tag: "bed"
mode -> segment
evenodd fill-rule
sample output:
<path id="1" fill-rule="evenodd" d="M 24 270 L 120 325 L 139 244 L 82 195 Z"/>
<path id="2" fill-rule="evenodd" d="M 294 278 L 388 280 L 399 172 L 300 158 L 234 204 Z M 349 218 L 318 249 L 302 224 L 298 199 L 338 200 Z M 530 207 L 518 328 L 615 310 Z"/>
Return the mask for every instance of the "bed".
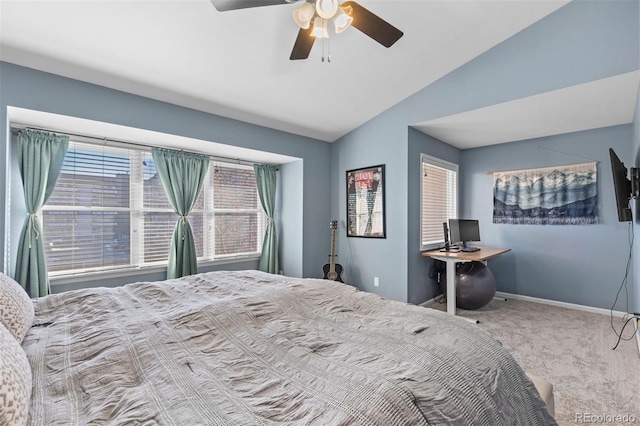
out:
<path id="1" fill-rule="evenodd" d="M 282 423 L 312 425 L 556 425 L 531 381 L 501 344 L 475 325 L 441 312 L 388 300 L 344 284 L 326 280 L 292 278 L 253 271 L 203 273 L 175 280 L 136 283 L 116 288 L 91 288 L 33 299 L 33 320 L 25 332 L 21 344 L 31 372 L 27 425 L 81 424 L 254 425 Z"/>

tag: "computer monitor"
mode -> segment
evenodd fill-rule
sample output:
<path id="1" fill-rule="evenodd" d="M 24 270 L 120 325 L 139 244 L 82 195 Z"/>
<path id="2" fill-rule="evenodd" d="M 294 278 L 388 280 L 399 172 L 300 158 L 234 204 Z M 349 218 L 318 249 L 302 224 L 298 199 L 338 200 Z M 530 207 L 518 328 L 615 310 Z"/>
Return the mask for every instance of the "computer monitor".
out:
<path id="1" fill-rule="evenodd" d="M 467 246 L 467 242 L 472 241 L 480 241 L 479 224 L 478 220 L 462 219 L 449 219 L 450 237 L 451 243 L 454 244 L 461 242 L 463 251 L 475 251 L 480 248 Z"/>

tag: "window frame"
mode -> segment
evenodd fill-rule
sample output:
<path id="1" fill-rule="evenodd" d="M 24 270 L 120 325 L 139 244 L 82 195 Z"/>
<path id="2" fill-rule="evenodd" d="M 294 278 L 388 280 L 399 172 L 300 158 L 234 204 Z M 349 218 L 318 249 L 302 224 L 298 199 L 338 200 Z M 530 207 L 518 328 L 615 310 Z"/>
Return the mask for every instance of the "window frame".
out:
<path id="1" fill-rule="evenodd" d="M 423 224 L 424 218 L 423 201 L 424 187 L 425 181 L 423 173 L 423 166 L 425 163 L 431 166 L 441 168 L 455 173 L 455 192 L 456 190 L 455 200 L 456 204 L 455 209 L 455 217 L 451 217 L 452 220 L 459 217 L 459 165 L 421 152 L 419 165 L 420 175 L 420 212 L 419 237 L 420 251 L 426 251 L 435 249 L 444 244 L 444 237 L 436 242 L 429 244 L 423 244 Z"/>
<path id="2" fill-rule="evenodd" d="M 210 227 L 212 229 L 205 237 L 203 252 L 208 256 L 216 260 L 241 258 L 245 258 L 256 254 L 260 257 L 266 230 L 267 218 L 262 205 L 256 184 L 255 188 L 256 202 L 256 208 L 227 208 L 215 207 L 215 199 L 214 178 L 215 170 L 218 166 L 231 169 L 247 169 L 249 166 L 232 162 L 210 161 L 210 163 L 203 190 L 207 189 L 203 213 L 203 224 Z M 234 214 L 232 213 L 257 214 L 257 234 L 264 236 L 256 239 L 256 252 L 243 252 L 227 254 L 217 254 L 215 248 L 216 222 L 215 218 L 217 214 Z M 214 172 L 211 172 L 211 167 L 214 167 Z"/>
<path id="3" fill-rule="evenodd" d="M 152 146 L 139 147 L 133 144 L 119 143 L 106 147 L 102 144 L 89 142 L 82 138 L 72 138 L 70 145 L 76 148 L 100 152 L 103 148 L 128 151 L 130 156 L 130 202 L 128 208 L 110 207 L 109 210 L 117 210 L 128 211 L 130 215 L 130 251 L 129 264 L 120 266 L 104 266 L 92 268 L 49 272 L 50 285 L 54 285 L 76 283 L 98 278 L 105 279 L 139 275 L 166 271 L 167 265 L 167 260 L 144 262 L 144 230 L 140 233 L 134 230 L 144 228 L 144 212 L 167 210 L 163 209 L 145 207 L 142 195 L 143 190 L 144 174 L 142 164 L 138 171 L 134 165 L 136 159 L 141 159 L 147 154 L 151 153 Z M 199 267 L 257 260 L 261 257 L 262 242 L 259 234 L 256 252 L 221 255 L 216 255 L 207 249 L 215 243 L 213 232 L 206 232 L 209 227 L 215 229 L 215 213 L 217 209 L 208 210 L 207 200 L 211 199 L 213 194 L 213 186 L 209 180 L 209 175 L 214 161 L 220 165 L 226 165 L 243 169 L 253 167 L 248 164 L 242 164 L 238 160 L 226 162 L 217 158 L 209 161 L 207 177 L 201 190 L 204 194 L 205 200 L 201 213 L 203 220 L 203 246 L 202 255 L 197 259 Z M 264 233 L 266 227 L 262 223 L 266 221 L 256 186 L 256 209 L 243 209 L 241 210 L 258 214 L 258 232 Z M 64 210 L 71 211 L 90 210 L 95 209 L 69 205 L 61 206 L 55 205 L 49 206 L 45 205 L 38 212 L 39 217 L 44 220 L 43 212 L 47 210 L 56 211 Z M 140 196 L 135 203 L 134 197 Z M 134 195 L 134 191 L 141 192 Z M 47 229 L 42 229 L 45 234 Z"/>

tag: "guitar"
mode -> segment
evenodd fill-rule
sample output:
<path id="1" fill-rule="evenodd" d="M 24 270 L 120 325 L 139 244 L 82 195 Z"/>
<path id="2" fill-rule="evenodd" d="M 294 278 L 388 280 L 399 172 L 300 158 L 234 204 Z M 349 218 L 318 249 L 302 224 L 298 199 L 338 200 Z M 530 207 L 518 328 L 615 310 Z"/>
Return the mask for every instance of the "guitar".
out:
<path id="1" fill-rule="evenodd" d="M 329 257 L 329 263 L 323 266 L 323 272 L 324 274 L 323 279 L 327 279 L 333 281 L 344 282 L 341 276 L 343 269 L 342 265 L 335 263 L 336 254 L 335 253 L 335 243 L 337 224 L 337 220 L 332 220 L 330 224 L 331 234 L 331 253 Z"/>

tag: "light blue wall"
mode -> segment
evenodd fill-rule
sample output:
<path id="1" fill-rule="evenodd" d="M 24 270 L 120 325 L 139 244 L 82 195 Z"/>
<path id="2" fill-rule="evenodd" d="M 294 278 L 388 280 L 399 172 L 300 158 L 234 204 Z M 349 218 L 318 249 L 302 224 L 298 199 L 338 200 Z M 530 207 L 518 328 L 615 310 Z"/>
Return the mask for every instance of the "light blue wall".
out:
<path id="1" fill-rule="evenodd" d="M 632 157 L 632 125 L 617 126 L 461 151 L 460 169 L 460 217 L 479 219 L 482 244 L 512 248 L 511 252 L 489 261 L 500 291 L 602 308 L 611 308 L 618 288 L 623 278 L 629 253 L 628 223 L 618 223 L 608 149 L 613 148 L 622 160 L 630 164 Z M 553 166 L 598 161 L 599 225 L 512 225 L 492 223 L 493 203 L 493 177 L 486 172 Z M 618 304 L 617 309 L 627 311 L 625 307 Z"/>
<path id="2" fill-rule="evenodd" d="M 415 229 L 410 220 L 416 213 L 409 211 L 409 192 L 415 192 L 407 182 L 415 174 L 406 166 L 415 160 L 407 127 L 428 120 L 632 71 L 639 69 L 639 3 L 635 1 L 577 1 L 570 3 L 428 86 L 337 141 L 331 147 L 332 192 L 334 196 L 331 211 L 333 217 L 340 220 L 343 232 L 338 237 L 338 252 L 348 281 L 365 290 L 403 301 L 422 302 L 432 291 L 418 288 L 420 278 L 425 272 L 418 264 L 413 244 Z M 346 216 L 344 174 L 346 170 L 383 163 L 387 165 L 387 240 L 363 240 L 344 237 L 344 221 Z M 426 154 L 437 155 L 437 149 L 430 145 L 422 147 Z M 381 276 L 380 287 L 372 287 L 373 276 Z M 549 298 L 562 299 L 564 294 L 550 292 Z M 395 78 L 404 78 L 399 69 Z"/>
<path id="3" fill-rule="evenodd" d="M 7 105 L 145 129 L 281 154 L 301 158 L 305 165 L 289 169 L 285 176 L 299 183 L 292 185 L 284 183 L 281 198 L 286 205 L 295 205 L 302 216 L 292 221 L 292 226 L 299 226 L 298 231 L 292 235 L 287 246 L 296 249 L 292 262 L 298 262 L 292 270 L 305 276 L 321 277 L 321 266 L 324 258 L 325 246 L 329 244 L 329 237 L 325 230 L 330 218 L 329 160 L 330 156 L 330 145 L 325 142 L 245 123 L 206 113 L 22 67 L 0 61 L 0 115 L 7 117 Z M 20 189 L 15 164 L 11 165 L 10 138 L 6 120 L 2 120 L 0 131 L 0 162 L 3 166 L 0 183 L 0 227 L 3 231 L 3 241 L 12 236 L 10 244 L 14 249 L 24 215 L 24 207 L 21 190 L 6 191 L 8 176 L 13 176 L 12 187 Z M 2 266 L 4 272 L 14 265 L 16 259 L 11 259 L 10 263 Z M 146 280 L 146 277 L 137 276 L 135 280 Z M 290 243 L 295 238 L 299 238 L 299 243 Z M 7 257 L 3 247 L 2 257 Z M 229 269 L 228 264 L 221 269 Z M 156 279 L 155 274 L 148 279 Z"/>
<path id="4" fill-rule="evenodd" d="M 280 166 L 281 187 L 284 198 L 281 202 L 282 208 L 280 216 L 282 225 L 279 231 L 280 259 L 280 267 L 285 275 L 294 276 L 303 276 L 302 266 L 303 246 L 303 234 L 301 236 L 303 211 L 303 204 L 295 200 L 303 200 L 304 192 L 303 181 L 296 177 L 303 176 L 303 160 L 293 162 L 285 164 Z"/>
<path id="5" fill-rule="evenodd" d="M 392 299 L 403 301 L 407 301 L 407 253 L 404 249 L 407 245 L 407 191 L 406 187 L 407 177 L 407 127 L 400 125 L 390 126 L 386 120 L 374 119 L 332 144 L 331 156 L 332 198 L 332 218 L 339 220 L 339 228 L 337 234 L 337 260 L 345 269 L 343 280 L 363 290 L 373 292 Z M 386 239 L 346 237 L 346 171 L 385 163 L 385 191 Z M 402 117 L 394 116 L 393 124 L 402 123 Z M 373 284 L 374 277 L 378 277 L 380 286 L 375 288 Z M 394 111 L 384 112 L 385 117 L 392 115 Z"/>

